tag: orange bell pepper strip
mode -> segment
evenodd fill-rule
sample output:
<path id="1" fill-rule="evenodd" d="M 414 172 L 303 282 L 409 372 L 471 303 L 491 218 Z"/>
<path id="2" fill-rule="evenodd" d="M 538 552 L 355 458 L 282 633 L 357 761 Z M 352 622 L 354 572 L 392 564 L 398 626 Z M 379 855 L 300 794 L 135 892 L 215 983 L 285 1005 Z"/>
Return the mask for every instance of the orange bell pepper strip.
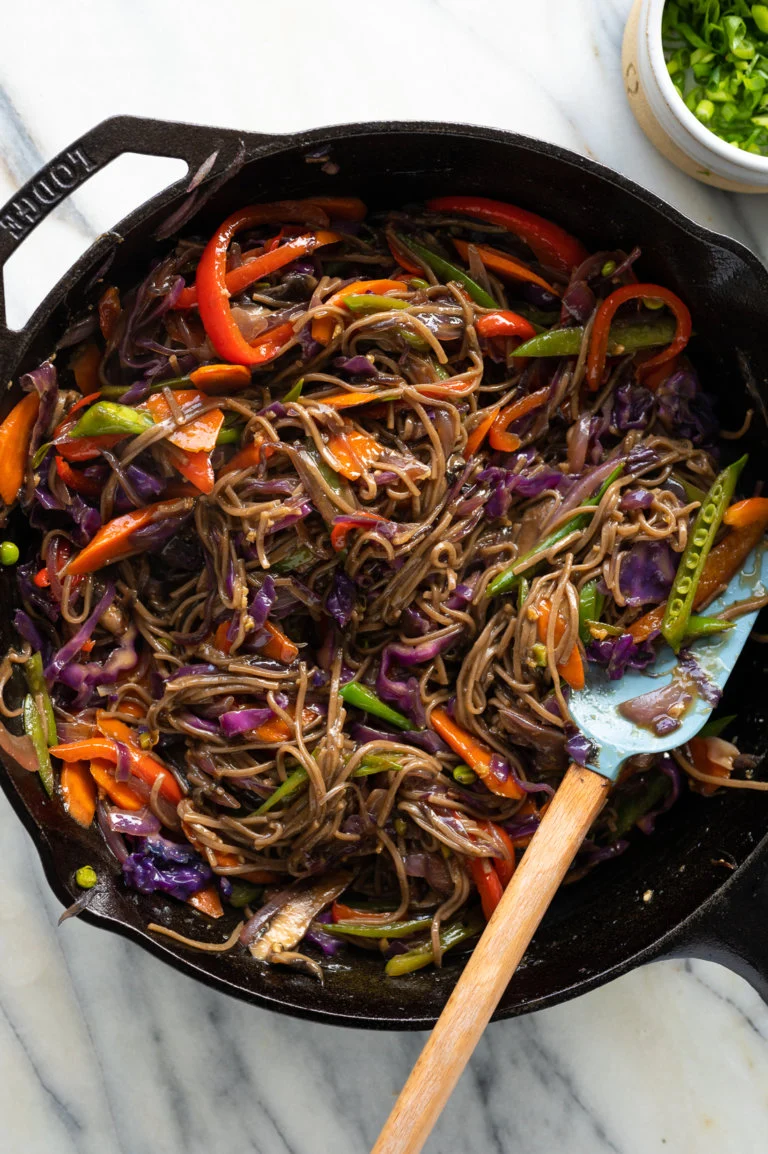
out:
<path id="1" fill-rule="evenodd" d="M 485 244 L 475 244 L 475 248 L 484 266 L 505 280 L 535 284 L 555 296 L 561 295 L 557 289 L 522 262 L 515 259 L 508 254 Z M 464 261 L 468 263 L 469 242 L 453 237 L 453 242 Z"/>
<path id="2" fill-rule="evenodd" d="M 69 365 L 74 375 L 78 389 L 86 396 L 100 391 L 99 369 L 103 353 L 94 342 L 89 342 L 76 350 L 70 360 Z"/>
<path id="3" fill-rule="evenodd" d="M 74 491 L 97 500 L 100 498 L 103 485 L 95 478 L 84 476 L 80 471 L 73 469 L 67 460 L 57 454 L 55 458 L 55 464 L 58 475 L 67 486 Z"/>
<path id="4" fill-rule="evenodd" d="M 131 556 L 141 551 L 141 546 L 133 546 L 132 541 L 133 534 L 139 529 L 156 520 L 160 520 L 166 510 L 170 511 L 176 505 L 176 501 L 160 502 L 137 509 L 113 519 L 99 530 L 89 544 L 82 549 L 66 566 L 64 574 L 84 574 L 94 572 L 108 565 Z"/>
<path id="5" fill-rule="evenodd" d="M 732 504 L 726 511 L 723 518 L 723 522 L 732 528 L 745 529 L 753 525 L 768 526 L 768 498 L 760 497 L 753 497 Z"/>
<path id="6" fill-rule="evenodd" d="M 331 912 L 332 918 L 334 923 L 343 922 L 370 922 L 371 918 L 370 911 L 359 910 L 349 906 L 337 900 L 332 903 Z"/>
<path id="7" fill-rule="evenodd" d="M 217 408 L 209 410 L 170 434 L 166 439 L 173 445 L 189 453 L 204 452 L 211 452 L 216 445 L 216 441 L 224 421 L 224 412 Z M 138 407 L 148 409 L 156 423 L 166 420 L 171 416 L 171 410 L 168 402 L 161 392 L 149 397 L 145 403 Z M 174 393 L 174 398 L 181 407 L 204 399 L 204 395 L 195 390 L 179 390 Z"/>
<path id="8" fill-rule="evenodd" d="M 349 428 L 329 437 L 327 447 L 334 459 L 334 470 L 349 480 L 358 480 L 365 470 L 381 456 L 383 449 L 375 438 L 359 430 Z"/>
<path id="9" fill-rule="evenodd" d="M 141 810 L 145 804 L 144 799 L 138 794 L 126 783 L 117 781 L 114 776 L 113 762 L 102 757 L 95 757 L 90 760 L 90 773 L 99 788 L 120 808 L 131 811 Z"/>
<path id="10" fill-rule="evenodd" d="M 189 373 L 189 378 L 198 389 L 206 393 L 215 393 L 246 388 L 251 384 L 251 373 L 247 366 L 226 364 L 210 364 L 201 366 Z"/>
<path id="11" fill-rule="evenodd" d="M 322 209 L 331 218 L 352 221 L 360 221 L 364 219 L 367 213 L 366 205 L 361 199 L 351 196 L 319 195 L 306 198 L 306 204 Z"/>
<path id="12" fill-rule="evenodd" d="M 478 451 L 494 423 L 501 406 L 497 405 L 490 409 L 480 422 L 476 425 L 469 435 L 463 453 L 465 461 L 469 461 Z"/>
<path id="13" fill-rule="evenodd" d="M 214 919 L 222 917 L 224 912 L 219 892 L 215 884 L 212 884 L 192 895 L 187 899 L 187 903 L 200 912 Z"/>
<path id="14" fill-rule="evenodd" d="M 743 528 L 734 528 L 709 552 L 694 597 L 694 609 L 702 608 L 734 575 L 743 565 L 752 551 L 759 543 L 768 528 L 768 520 L 756 519 Z M 654 631 L 660 630 L 666 607 L 666 602 L 648 612 L 629 626 L 627 630 L 636 642 L 647 639 Z M 761 501 L 761 510 L 764 499 L 753 498 Z"/>
<path id="15" fill-rule="evenodd" d="M 525 795 L 510 774 L 505 781 L 501 781 L 492 770 L 492 752 L 450 717 L 444 708 L 438 707 L 432 710 L 429 720 L 432 727 L 454 751 L 461 758 L 470 766 L 492 792 L 511 798 L 518 799 Z"/>
<path id="16" fill-rule="evenodd" d="M 557 665 L 557 670 L 561 677 L 575 690 L 584 689 L 585 679 L 583 662 L 578 647 L 578 643 L 574 643 L 573 647 L 567 659 Z M 538 613 L 537 630 L 540 641 L 546 644 L 551 610 L 550 600 L 542 599 L 537 606 Z M 566 622 L 559 613 L 554 628 L 554 642 L 555 646 L 559 643 L 566 629 Z"/>
<path id="17" fill-rule="evenodd" d="M 98 301 L 98 316 L 100 329 L 105 340 L 109 340 L 113 334 L 122 310 L 118 288 L 110 286 Z"/>
<path id="18" fill-rule="evenodd" d="M 549 388 L 545 387 L 525 396 L 520 398 L 499 411 L 490 428 L 489 439 L 492 448 L 502 451 L 512 452 L 520 448 L 521 440 L 517 435 L 507 431 L 509 424 L 523 417 L 545 403 L 549 394 Z"/>
<path id="19" fill-rule="evenodd" d="M 6 506 L 12 505 L 23 482 L 27 466 L 32 434 L 39 408 L 39 396 L 36 391 L 26 394 L 10 411 L 0 426 L 0 495 Z"/>
<path id="20" fill-rule="evenodd" d="M 320 247 L 334 243 L 341 239 L 337 233 L 321 230 L 314 234 L 294 238 L 274 249 L 263 251 L 258 255 L 226 273 L 225 280 L 227 296 L 237 295 L 252 284 L 304 255 L 308 254 Z M 181 293 L 174 306 L 176 310 L 190 308 L 197 304 L 198 292 L 196 285 L 186 287 Z"/>
<path id="21" fill-rule="evenodd" d="M 239 210 L 231 215 L 222 223 L 206 245 L 198 264 L 195 286 L 197 294 L 199 314 L 208 337 L 221 358 L 234 364 L 255 365 L 271 360 L 279 351 L 276 329 L 269 341 L 263 340 L 254 345 L 249 344 L 242 335 L 231 312 L 227 282 L 227 250 L 232 239 L 239 230 L 271 219 L 286 220 L 286 213 L 276 205 L 253 205 Z M 259 267 L 258 277 L 268 270 L 273 271 L 297 257 L 296 248 L 289 243 L 248 263 L 250 268 Z M 312 247 L 316 247 L 316 238 L 312 236 Z M 305 252 L 312 248 L 304 247 Z"/>
<path id="22" fill-rule="evenodd" d="M 472 196 L 444 196 L 427 201 L 428 211 L 443 213 L 457 213 L 500 225 L 521 238 L 541 262 L 567 275 L 573 267 L 581 264 L 588 255 L 586 248 L 574 237 L 559 226 L 536 214 L 509 204 L 482 197 Z"/>
<path id="23" fill-rule="evenodd" d="M 503 887 L 506 888 L 514 873 L 516 867 L 515 848 L 512 840 L 501 825 L 489 821 L 487 825 L 492 828 L 495 835 L 503 844 L 509 854 L 509 859 L 499 858 L 493 859 L 496 871 Z"/>
<path id="24" fill-rule="evenodd" d="M 488 858 L 471 857 L 469 861 L 471 875 L 479 894 L 485 920 L 489 921 L 501 899 L 504 888 L 497 871 L 497 866 Z"/>
<path id="25" fill-rule="evenodd" d="M 344 297 L 368 292 L 378 295 L 394 292 L 407 292 L 407 285 L 401 281 L 384 279 L 355 281 L 339 290 L 326 301 L 324 305 L 334 307 L 344 307 Z M 326 344 L 330 341 L 337 321 L 334 317 L 316 316 L 311 323 L 312 338 L 322 344 Z"/>
<path id="26" fill-rule="evenodd" d="M 596 392 L 601 384 L 605 367 L 612 320 L 619 307 L 631 300 L 660 300 L 670 308 L 676 319 L 676 334 L 668 347 L 638 365 L 637 373 L 641 380 L 649 381 L 653 371 L 681 353 L 691 337 L 692 324 L 690 312 L 682 300 L 670 290 L 656 284 L 636 283 L 626 285 L 614 291 L 600 305 L 596 314 L 591 336 L 587 360 L 586 378 L 591 391 Z"/>
<path id="27" fill-rule="evenodd" d="M 725 780 L 730 777 L 733 767 L 733 758 L 738 755 L 737 747 L 719 737 L 693 737 L 688 743 L 692 761 L 696 769 L 703 773 Z M 711 796 L 716 793 L 719 787 L 715 782 L 702 782 L 690 777 L 689 782 L 690 788 L 704 796 Z"/>
<path id="28" fill-rule="evenodd" d="M 254 869 L 244 873 L 238 873 L 236 877 L 256 885 L 271 885 L 278 881 L 280 875 L 272 871 L 261 869 Z M 238 855 L 224 851 L 207 848 L 207 852 L 213 860 L 214 868 L 236 868 L 244 865 L 243 861 Z M 191 837 L 189 839 L 196 848 L 200 848 Z"/>
<path id="29" fill-rule="evenodd" d="M 536 329 L 527 319 L 511 311 L 501 311 L 485 314 L 478 319 L 475 326 L 479 334 L 486 338 L 517 338 L 521 340 L 528 340 L 536 335 Z"/>
<path id="30" fill-rule="evenodd" d="M 96 785 L 86 761 L 74 761 L 65 764 L 60 774 L 60 786 L 66 811 L 77 823 L 86 828 L 92 824 L 96 809 L 97 793 Z"/>
<path id="31" fill-rule="evenodd" d="M 152 787 L 157 779 L 162 780 L 158 791 L 167 801 L 174 805 L 181 801 L 183 794 L 176 780 L 166 767 L 157 758 L 138 747 L 135 732 L 127 724 L 107 713 L 100 711 L 97 717 L 97 723 L 100 731 L 114 742 L 119 741 L 125 745 L 129 751 L 131 773 Z"/>
<path id="32" fill-rule="evenodd" d="M 314 401 L 339 409 L 350 407 L 355 407 L 373 402 L 382 401 L 382 394 L 357 390 L 351 390 L 338 393 L 320 396 L 301 397 L 301 402 Z M 383 396 L 385 400 L 393 398 Z"/>

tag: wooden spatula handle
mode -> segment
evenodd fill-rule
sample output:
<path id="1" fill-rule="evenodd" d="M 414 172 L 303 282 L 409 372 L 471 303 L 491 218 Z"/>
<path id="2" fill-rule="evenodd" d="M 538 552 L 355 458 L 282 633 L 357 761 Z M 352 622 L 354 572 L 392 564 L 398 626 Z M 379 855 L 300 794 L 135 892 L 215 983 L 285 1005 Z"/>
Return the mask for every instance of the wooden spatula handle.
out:
<path id="1" fill-rule="evenodd" d="M 576 765 L 571 765 L 499 904 L 480 939 L 404 1087 L 371 1154 L 419 1154 L 483 1032 L 541 920 L 592 823 L 604 803 L 610 784 L 606 778 Z"/>

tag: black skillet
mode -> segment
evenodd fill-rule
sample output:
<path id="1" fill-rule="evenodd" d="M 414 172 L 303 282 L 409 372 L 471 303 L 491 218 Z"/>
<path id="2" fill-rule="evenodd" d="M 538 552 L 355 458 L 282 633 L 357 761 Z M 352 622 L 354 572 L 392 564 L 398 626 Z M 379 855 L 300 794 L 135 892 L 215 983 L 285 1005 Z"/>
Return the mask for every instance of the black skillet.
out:
<path id="1" fill-rule="evenodd" d="M 91 175 L 123 152 L 183 158 L 193 174 L 212 153 L 218 152 L 210 179 L 229 175 L 187 228 L 205 235 L 231 210 L 246 203 L 332 192 L 360 194 L 373 208 L 398 206 L 442 193 L 479 193 L 528 207 L 574 231 L 593 249 L 642 247 L 641 280 L 659 281 L 680 293 L 692 309 L 696 334 L 691 350 L 707 388 L 717 395 L 723 427 L 738 427 L 744 414 L 747 382 L 757 414 L 748 442 L 755 481 L 764 470 L 768 438 L 763 401 L 768 373 L 768 274 L 752 253 L 732 240 L 706 231 L 627 179 L 561 148 L 495 130 L 457 125 L 420 123 L 351 125 L 280 137 L 121 117 L 103 122 L 62 153 L 0 211 L 0 269 L 39 220 Z M 689 795 L 660 821 L 652 839 L 638 834 L 627 853 L 561 892 L 500 1005 L 496 1017 L 507 1017 L 562 1002 L 655 958 L 685 955 L 719 960 L 745 976 L 768 999 L 768 796 L 733 791 L 708 800 Z M 249 1001 L 283 1012 L 340 1024 L 387 1028 L 423 1028 L 435 1022 L 455 981 L 460 960 L 398 980 L 385 979 L 379 960 L 351 952 L 328 969 L 324 987 L 305 975 L 261 966 L 243 954 L 199 954 L 145 932 L 152 919 L 191 936 L 223 941 L 231 922 L 210 923 L 181 904 L 129 892 L 118 882 L 116 865 L 96 831 L 82 832 L 41 789 L 38 779 L 4 757 L 3 788 L 36 843 L 51 888 L 66 905 L 78 894 L 71 875 L 78 866 L 91 862 L 101 878 L 86 918 L 125 935 L 183 971 Z M 129 286 L 168 245 L 153 238 L 158 227 L 185 198 L 186 177 L 100 238 L 53 290 L 20 333 L 7 330 L 0 286 L 0 381 L 10 381 L 48 356 L 71 319 L 99 295 L 94 280 L 110 259 L 109 280 Z M 750 643 L 728 685 L 723 710 L 738 714 L 737 735 L 741 750 L 765 755 L 766 648 Z M 4 573 L 0 646 L 8 644 L 12 578 Z"/>

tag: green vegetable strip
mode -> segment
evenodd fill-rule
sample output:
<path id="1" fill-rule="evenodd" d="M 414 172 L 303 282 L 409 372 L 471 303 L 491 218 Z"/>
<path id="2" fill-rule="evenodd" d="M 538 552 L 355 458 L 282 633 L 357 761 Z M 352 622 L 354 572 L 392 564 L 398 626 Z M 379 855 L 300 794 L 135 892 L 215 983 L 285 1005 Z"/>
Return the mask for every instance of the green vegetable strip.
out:
<path id="1" fill-rule="evenodd" d="M 411 237 L 397 235 L 400 242 L 434 272 L 443 282 L 456 281 L 464 287 L 475 302 L 483 307 L 490 308 L 498 308 L 498 302 L 469 276 L 466 272 L 416 241 Z"/>
<path id="2" fill-rule="evenodd" d="M 674 651 L 678 651 L 687 632 L 695 595 L 705 562 L 725 512 L 729 505 L 739 476 L 748 458 L 744 456 L 719 473 L 699 510 L 685 549 L 680 560 L 661 626 L 661 631 L 665 639 Z"/>
<path id="3" fill-rule="evenodd" d="M 261 815 L 267 812 L 302 788 L 306 784 L 308 777 L 307 771 L 301 766 L 287 776 L 285 780 L 262 804 L 255 812 L 256 815 Z"/>
<path id="4" fill-rule="evenodd" d="M 343 936 L 349 936 L 373 939 L 396 939 L 406 937 L 425 929 L 431 925 L 432 917 L 428 915 L 403 921 L 373 924 L 368 925 L 363 923 L 341 921 L 334 924 L 323 924 L 322 931 Z"/>
<path id="5" fill-rule="evenodd" d="M 286 403 L 298 400 L 302 393 L 304 384 L 304 378 L 299 378 L 286 394 L 283 400 Z"/>
<path id="6" fill-rule="evenodd" d="M 669 778 L 659 772 L 650 779 L 645 789 L 636 794 L 625 795 L 616 805 L 616 838 L 621 837 L 628 833 L 639 819 L 659 804 L 672 788 Z"/>
<path id="7" fill-rule="evenodd" d="M 196 388 L 193 381 L 189 377 L 185 376 L 156 382 L 151 385 L 148 391 L 152 393 L 162 392 L 166 387 L 175 390 L 187 390 Z M 102 400 L 118 400 L 133 386 L 124 386 L 108 385 L 102 387 L 100 393 Z"/>
<path id="8" fill-rule="evenodd" d="M 400 976 L 424 967 L 434 962 L 434 955 L 431 944 L 426 942 L 405 953 L 396 955 L 389 960 L 385 968 L 386 975 L 392 977 Z M 445 951 L 481 933 L 483 928 L 483 921 L 475 914 L 469 918 L 453 922 L 441 929 L 439 936 L 442 950 Z"/>
<path id="9" fill-rule="evenodd" d="M 292 572 L 308 564 L 314 560 L 314 554 L 310 549 L 301 545 L 298 549 L 283 559 L 272 564 L 271 567 L 272 571 L 281 574 Z"/>
<path id="10" fill-rule="evenodd" d="M 622 350 L 628 351 L 669 344 L 674 337 L 675 329 L 675 319 L 666 315 L 643 322 L 617 321 L 610 328 L 608 355 L 616 355 Z M 577 355 L 582 345 L 585 329 L 581 326 L 559 329 L 551 329 L 532 338 L 515 349 L 514 357 L 555 357 Z"/>
<path id="11" fill-rule="evenodd" d="M 25 732 L 32 742 L 38 762 L 38 771 L 43 785 L 48 795 L 52 797 L 54 789 L 54 775 L 49 753 L 44 724 L 32 694 L 27 694 L 24 699 L 22 713 Z"/>
<path id="12" fill-rule="evenodd" d="M 414 724 L 406 717 L 383 702 L 372 690 L 352 680 L 340 688 L 340 695 L 346 704 L 353 706 L 376 716 L 404 730 L 410 730 L 415 728 Z"/>
<path id="13" fill-rule="evenodd" d="M 697 736 L 703 737 L 714 736 L 719 736 L 731 723 L 737 719 L 737 715 L 726 715 L 715 719 L 711 719 L 702 727 Z"/>
<path id="14" fill-rule="evenodd" d="M 251 883 L 234 878 L 231 878 L 232 891 L 230 896 L 227 900 L 228 904 L 236 908 L 241 909 L 248 905 L 252 904 L 261 893 L 261 889 Z"/>
<path id="15" fill-rule="evenodd" d="M 531 566 L 531 559 L 541 553 L 548 550 L 571 533 L 586 526 L 589 522 L 591 513 L 582 513 L 576 515 L 501 572 L 488 586 L 487 595 L 492 596 L 507 592 L 514 586 L 519 575 Z M 582 502 L 582 506 L 597 507 L 608 488 L 623 471 L 624 463 L 622 462 L 611 473 L 594 496 Z"/>
<path id="16" fill-rule="evenodd" d="M 363 293 L 365 294 L 350 294 L 344 298 L 344 303 L 348 309 L 354 313 L 363 313 L 408 308 L 409 302 L 398 298 L 381 295 Z"/>
<path id="17" fill-rule="evenodd" d="M 233 444 L 239 444 L 241 440 L 244 427 L 242 423 L 229 425 L 225 424 L 220 430 L 217 436 L 216 445 Z"/>
<path id="18" fill-rule="evenodd" d="M 39 653 L 33 653 L 24 666 L 24 672 L 30 692 L 38 703 L 40 712 L 45 722 L 47 744 L 52 747 L 58 743 L 58 738 L 54 710 L 44 677 L 42 657 Z"/>
<path id="19" fill-rule="evenodd" d="M 686 642 L 695 640 L 699 638 L 716 634 L 734 628 L 734 622 L 715 617 L 691 615 L 688 622 L 685 637 Z"/>
<path id="20" fill-rule="evenodd" d="M 87 410 L 69 434 L 72 437 L 78 437 L 121 434 L 128 435 L 136 435 L 153 426 L 155 422 L 149 414 L 140 410 L 108 401 L 98 401 Z"/>
<path id="21" fill-rule="evenodd" d="M 581 640 L 585 643 L 591 640 L 589 625 L 599 622 L 602 607 L 603 597 L 597 592 L 597 579 L 592 579 L 581 588 L 579 599 L 579 632 Z"/>

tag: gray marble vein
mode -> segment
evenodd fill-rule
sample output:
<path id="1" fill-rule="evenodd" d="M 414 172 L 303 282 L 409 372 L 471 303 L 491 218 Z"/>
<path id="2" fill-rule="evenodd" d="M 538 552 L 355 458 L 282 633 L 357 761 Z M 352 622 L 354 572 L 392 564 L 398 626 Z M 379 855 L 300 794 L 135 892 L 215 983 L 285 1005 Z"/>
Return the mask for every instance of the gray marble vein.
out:
<path id="1" fill-rule="evenodd" d="M 743 240 L 768 261 L 768 198 L 728 195 L 691 182 L 654 151 L 637 126 L 624 100 L 619 52 L 630 0 L 394 0 L 380 6 L 291 0 L 272 6 L 221 0 L 214 11 L 207 0 L 132 4 L 119 0 L 83 0 L 76 6 L 42 0 L 13 9 L 13 31 L 0 64 L 0 197 L 7 198 L 41 164 L 104 116 L 123 112 L 274 132 L 355 119 L 441 119 L 493 124 L 561 143 L 618 169 L 704 224 Z M 423 1041 L 423 1035 L 378 1034 L 295 1021 L 242 1005 L 192 982 L 121 939 L 74 920 L 57 929 L 58 905 L 50 894 L 32 845 L 8 804 L 0 798 L 0 1152 L 14 1154 L 367 1154 Z M 715 965 L 685 961 L 658 963 L 564 1006 L 489 1028 L 427 1147 L 429 1154 L 552 1154 L 765 1154 L 768 1144 L 768 1009 L 744 981 Z M 83 189 L 59 213 L 46 237 L 15 270 L 8 289 L 21 314 L 39 300 L 47 284 L 34 280 L 40 265 L 50 284 L 94 236 L 148 194 L 147 176 L 137 168 Z M 195 69 L 203 45 L 208 72 L 200 84 Z M 34 43 L 34 56 L 9 47 Z"/>

